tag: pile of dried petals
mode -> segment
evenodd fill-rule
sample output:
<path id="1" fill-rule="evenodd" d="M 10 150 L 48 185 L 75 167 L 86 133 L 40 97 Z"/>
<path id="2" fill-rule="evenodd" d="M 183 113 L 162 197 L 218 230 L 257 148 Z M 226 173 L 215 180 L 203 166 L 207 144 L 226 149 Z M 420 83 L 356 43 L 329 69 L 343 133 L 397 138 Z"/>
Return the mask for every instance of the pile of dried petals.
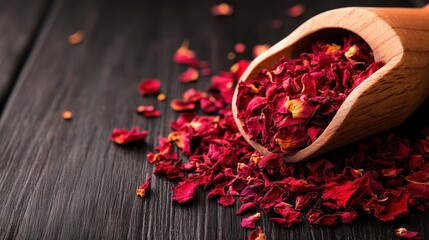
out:
<path id="1" fill-rule="evenodd" d="M 192 88 L 185 93 L 182 101 L 188 101 L 215 115 L 198 115 L 194 113 L 183 113 L 170 124 L 172 130 L 167 137 L 160 137 L 154 152 L 147 153 L 147 160 L 156 166 L 154 172 L 180 182 L 173 189 L 173 200 L 179 203 L 193 201 L 200 186 L 207 191 L 209 197 L 216 198 L 218 203 L 225 207 L 234 205 L 237 199 L 241 202 L 237 215 L 246 214 L 241 223 L 243 227 L 254 228 L 261 216 L 260 211 L 268 214 L 271 221 L 288 228 L 300 223 L 304 217 L 312 224 L 324 226 L 332 226 L 341 223 L 351 224 L 360 214 L 369 214 L 383 221 L 390 221 L 409 214 L 411 210 L 423 211 L 429 207 L 429 128 L 423 129 L 418 139 L 411 139 L 390 133 L 381 134 L 304 163 L 292 164 L 285 163 L 280 154 L 261 155 L 249 146 L 238 131 L 231 113 L 231 101 L 235 83 L 249 63 L 243 60 L 233 66 L 231 72 L 222 72 L 212 77 L 211 85 L 206 93 Z M 260 227 L 250 233 L 249 239 L 266 239 L 264 234 Z M 400 231 L 397 236 L 406 236 L 406 231 Z M 338 68 L 335 73 L 341 73 L 343 69 Z M 179 155 L 187 156 L 186 162 Z M 337 47 L 330 45 L 324 49 Z M 146 190 L 147 184 L 140 188 Z"/>
<path id="2" fill-rule="evenodd" d="M 293 154 L 311 144 L 325 129 L 349 93 L 370 75 L 382 66 L 380 61 L 375 62 L 370 48 L 359 36 L 352 35 L 344 40 L 344 47 L 334 44 L 319 42 L 313 44 L 313 53 L 302 53 L 299 57 L 292 59 L 282 59 L 270 69 L 262 69 L 257 78 L 240 83 L 237 100 L 238 116 L 243 123 L 244 130 L 250 135 L 252 140 L 256 141 L 270 151 L 278 153 Z"/>

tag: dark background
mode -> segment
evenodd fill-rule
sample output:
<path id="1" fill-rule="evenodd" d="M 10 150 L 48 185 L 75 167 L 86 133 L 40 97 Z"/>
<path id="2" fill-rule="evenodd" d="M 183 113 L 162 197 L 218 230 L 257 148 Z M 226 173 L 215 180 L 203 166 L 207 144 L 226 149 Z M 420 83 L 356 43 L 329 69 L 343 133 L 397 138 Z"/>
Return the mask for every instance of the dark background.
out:
<path id="1" fill-rule="evenodd" d="M 194 83 L 178 83 L 177 76 L 187 68 L 173 63 L 172 56 L 184 39 L 189 39 L 199 58 L 209 61 L 214 72 L 228 69 L 233 62 L 225 58 L 237 42 L 244 42 L 249 47 L 261 43 L 275 44 L 307 19 L 323 11 L 344 6 L 373 6 L 418 7 L 425 5 L 425 1 L 414 0 L 382 0 L 266 1 L 233 0 L 227 2 L 236 8 L 234 15 L 227 17 L 213 17 L 209 10 L 216 1 L 200 0 L 189 1 L 85 0 L 0 0 L 0 239 L 100 239 L 246 239 L 249 231 L 240 227 L 241 217 L 234 215 L 240 204 L 224 209 L 200 190 L 196 200 L 184 206 L 172 202 L 170 188 L 176 184 L 160 176 L 154 176 L 150 195 L 143 200 L 135 196 L 135 190 L 153 168 L 146 160 L 145 155 L 157 142 L 157 136 L 166 136 L 169 130 L 168 123 L 179 115 L 170 109 L 169 102 L 191 87 L 203 89 L 209 84 L 209 77 L 204 77 Z M 394 229 L 400 227 L 422 232 L 425 237 L 429 237 L 429 214 L 414 213 L 401 220 L 385 223 L 368 216 L 362 216 L 353 224 L 334 227 L 316 227 L 306 222 L 289 230 L 270 223 L 265 215 L 259 222 L 269 239 L 395 239 Z M 129 148 L 119 147 L 109 141 L 109 134 L 114 127 L 129 128 L 135 125 L 150 131 L 146 143 Z M 161 103 L 150 97 L 140 97 L 136 89 L 138 82 L 144 77 L 157 77 L 163 81 L 162 89 L 167 95 L 167 101 Z M 140 104 L 155 104 L 162 112 L 162 118 L 146 119 L 136 115 L 133 109 Z M 307 9 L 301 17 L 294 19 L 285 16 L 285 10 L 297 3 L 304 3 Z M 67 43 L 68 35 L 78 30 L 84 31 L 87 37 L 80 45 L 72 46 Z M 60 116 L 65 109 L 74 112 L 74 120 L 67 122 Z M 282 30 L 273 30 L 270 23 L 275 19 L 283 20 Z M 249 50 L 239 58 L 252 58 Z"/>

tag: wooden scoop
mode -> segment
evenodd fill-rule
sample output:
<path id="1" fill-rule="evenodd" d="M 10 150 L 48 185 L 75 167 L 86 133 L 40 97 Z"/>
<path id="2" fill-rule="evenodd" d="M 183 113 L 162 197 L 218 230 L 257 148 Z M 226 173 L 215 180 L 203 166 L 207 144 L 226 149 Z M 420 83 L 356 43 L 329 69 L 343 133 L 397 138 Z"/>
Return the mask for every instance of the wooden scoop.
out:
<path id="1" fill-rule="evenodd" d="M 322 13 L 312 18 L 303 24 L 288 36 L 259 56 L 253 61 L 241 77 L 240 82 L 256 78 L 259 71 L 264 68 L 270 69 L 283 56 L 290 58 L 297 56 L 302 52 L 310 50 L 309 45 L 317 40 L 323 40 L 329 42 L 341 40 L 350 32 L 357 34 L 367 42 L 374 52 L 375 60 L 380 60 L 384 63 L 383 67 L 374 73 L 351 92 L 335 115 L 333 119 L 322 134 L 310 145 L 293 155 L 285 156 L 286 162 L 299 162 L 310 158 L 396 126 L 403 122 L 429 96 L 429 4 L 425 7 L 420 9 L 402 8 L 368 8 L 354 7 L 338 9 Z M 243 130 L 243 123 L 237 116 L 237 88 L 234 94 L 232 108 L 235 121 L 240 131 L 248 142 L 263 155 L 271 153 L 265 148 L 256 142 L 251 140 L 249 135 Z"/>

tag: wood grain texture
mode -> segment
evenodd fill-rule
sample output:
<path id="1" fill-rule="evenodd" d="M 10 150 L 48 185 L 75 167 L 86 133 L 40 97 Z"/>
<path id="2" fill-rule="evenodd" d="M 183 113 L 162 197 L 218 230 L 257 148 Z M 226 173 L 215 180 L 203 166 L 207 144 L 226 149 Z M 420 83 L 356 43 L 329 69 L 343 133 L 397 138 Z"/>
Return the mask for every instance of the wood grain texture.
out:
<path id="1" fill-rule="evenodd" d="M 14 83 L 33 43 L 50 3 L 50 0 L 36 0 L 32 1 L 24 0 L 2 0 L 0 3 L 0 64 L 0 113 Z"/>
<path id="2" fill-rule="evenodd" d="M 250 231 L 240 228 L 240 217 L 233 215 L 238 206 L 224 209 L 200 190 L 196 200 L 184 206 L 175 204 L 170 200 L 173 183 L 160 176 L 154 176 L 150 195 L 143 200 L 135 196 L 135 190 L 153 168 L 146 162 L 145 155 L 157 143 L 157 136 L 167 136 L 169 122 L 178 115 L 169 109 L 169 100 L 179 96 L 189 87 L 205 88 L 210 78 L 204 78 L 195 83 L 182 84 L 177 81 L 177 76 L 186 69 L 173 63 L 172 56 L 184 38 L 188 39 L 200 58 L 210 62 L 214 71 L 228 69 L 231 64 L 225 58 L 235 42 L 243 42 L 249 46 L 258 43 L 275 43 L 289 33 L 307 18 L 321 11 L 341 6 L 354 5 L 412 6 L 403 0 L 378 2 L 374 1 L 304 1 L 308 7 L 306 14 L 297 20 L 284 17 L 284 9 L 292 4 L 285 1 L 274 1 L 269 6 L 260 1 L 250 5 L 247 0 L 234 1 L 236 15 L 225 18 L 215 18 L 209 15 L 210 1 L 166 1 L 60 0 L 55 3 L 30 57 L 26 63 L 2 117 L 0 123 L 0 239 L 245 239 Z M 305 222 L 289 231 L 269 222 L 266 215 L 259 221 L 269 239 L 394 239 L 394 229 L 401 226 L 420 231 L 428 238 L 428 213 L 420 214 L 416 213 L 399 221 L 384 223 L 369 217 L 361 217 L 353 224 L 329 228 L 312 226 Z M 109 134 L 114 127 L 130 128 L 135 125 L 150 131 L 147 143 L 125 148 L 117 146 L 109 141 Z M 163 80 L 162 89 L 167 95 L 167 102 L 159 103 L 153 98 L 139 96 L 136 89 L 140 78 L 157 77 Z M 162 119 L 144 119 L 134 113 L 134 108 L 141 103 L 156 105 L 162 112 Z M 78 29 L 84 31 L 87 37 L 80 45 L 72 46 L 67 43 L 67 36 Z M 271 21 L 277 17 L 285 21 L 283 31 L 275 31 L 270 28 Z M 60 117 L 64 110 L 71 110 L 75 117 L 68 123 Z"/>

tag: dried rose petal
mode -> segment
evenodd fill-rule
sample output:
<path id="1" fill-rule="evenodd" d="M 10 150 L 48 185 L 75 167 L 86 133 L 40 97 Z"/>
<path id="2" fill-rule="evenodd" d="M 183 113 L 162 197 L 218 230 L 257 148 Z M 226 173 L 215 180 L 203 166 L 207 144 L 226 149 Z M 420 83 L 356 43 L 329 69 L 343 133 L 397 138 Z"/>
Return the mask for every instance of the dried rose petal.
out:
<path id="1" fill-rule="evenodd" d="M 138 128 L 136 127 L 135 127 L 130 130 L 124 129 L 115 128 L 112 133 L 110 137 L 111 140 L 120 145 L 125 144 L 136 141 L 144 140 L 148 134 L 148 132 L 144 130 L 140 132 Z"/>
<path id="2" fill-rule="evenodd" d="M 71 120 L 73 117 L 73 113 L 70 111 L 64 111 L 62 115 L 63 119 L 66 120 Z"/>
<path id="3" fill-rule="evenodd" d="M 246 48 L 246 45 L 242 43 L 236 43 L 234 46 L 234 51 L 238 53 L 242 53 L 245 52 Z"/>
<path id="4" fill-rule="evenodd" d="M 232 206 L 234 204 L 235 200 L 233 196 L 223 196 L 219 198 L 218 203 L 224 207 Z"/>
<path id="5" fill-rule="evenodd" d="M 156 110 L 154 106 L 150 105 L 149 106 L 141 105 L 136 108 L 136 112 L 145 116 L 146 117 L 159 117 L 161 115 L 160 111 Z"/>
<path id="6" fill-rule="evenodd" d="M 248 238 L 248 240 L 266 240 L 265 234 L 262 231 L 261 227 L 259 226 L 258 225 L 258 230 L 252 230 L 249 235 Z"/>
<path id="7" fill-rule="evenodd" d="M 76 45 L 80 43 L 84 40 L 85 36 L 84 32 L 82 31 L 78 31 L 72 34 L 68 37 L 68 42 L 72 45 Z"/>
<path id="8" fill-rule="evenodd" d="M 404 190 L 398 191 L 389 191 L 384 194 L 384 199 L 380 201 L 378 198 L 374 198 L 368 203 L 374 210 L 374 216 L 384 221 L 389 221 L 394 220 L 397 218 L 405 216 L 409 213 L 408 208 L 408 200 L 410 196 L 408 192 Z"/>
<path id="9" fill-rule="evenodd" d="M 259 212 L 257 213 L 255 213 L 255 214 L 242 219 L 241 224 L 242 227 L 245 228 L 251 228 L 251 229 L 255 228 L 256 222 L 260 219 L 261 215 Z"/>
<path id="10" fill-rule="evenodd" d="M 174 99 L 173 99 L 170 103 L 171 108 L 175 111 L 183 111 L 194 110 L 196 106 L 194 102 L 186 100 Z"/>
<path id="11" fill-rule="evenodd" d="M 195 89 L 196 88 L 191 88 L 187 90 L 186 90 L 183 95 L 183 99 L 186 100 L 194 102 L 196 102 L 203 98 L 207 96 L 206 93 L 203 92 Z"/>
<path id="12" fill-rule="evenodd" d="M 261 44 L 259 45 L 255 45 L 253 48 L 253 57 L 255 58 L 270 48 L 270 45 L 265 44 Z"/>
<path id="13" fill-rule="evenodd" d="M 140 94 L 143 95 L 150 95 L 158 93 L 160 89 L 161 83 L 162 82 L 158 79 L 154 79 L 148 78 L 143 80 L 139 83 L 139 87 L 138 89 Z"/>
<path id="14" fill-rule="evenodd" d="M 146 179 L 145 183 L 142 184 L 136 191 L 137 196 L 141 197 L 142 198 L 146 196 L 147 192 L 150 187 L 151 182 L 151 178 L 149 174 L 148 175 Z"/>
<path id="15" fill-rule="evenodd" d="M 241 76 L 247 68 L 249 66 L 250 62 L 251 61 L 245 60 L 241 60 L 239 61 L 233 65 L 232 65 L 230 70 L 233 74 L 234 73 L 236 79 L 240 79 Z"/>
<path id="16" fill-rule="evenodd" d="M 301 222 L 302 220 L 300 219 L 301 215 L 301 213 L 294 210 L 290 208 L 286 208 L 281 211 L 281 213 L 282 217 L 270 218 L 269 219 L 269 220 L 278 224 L 282 226 L 282 227 L 289 228 Z"/>
<path id="17" fill-rule="evenodd" d="M 305 6 L 302 4 L 299 4 L 295 5 L 287 10 L 287 12 L 286 12 L 289 17 L 291 17 L 295 18 L 301 16 L 305 11 Z"/>
<path id="18" fill-rule="evenodd" d="M 174 61 L 179 64 L 181 64 L 193 66 L 198 66 L 200 65 L 200 61 L 196 58 L 196 56 L 195 52 L 189 49 L 189 41 L 185 40 L 180 47 L 175 53 L 174 56 Z"/>
<path id="19" fill-rule="evenodd" d="M 249 203 L 245 203 L 241 205 L 239 210 L 234 213 L 238 215 L 239 215 L 247 211 L 256 209 L 257 205 L 255 202 L 247 202 Z"/>
<path id="20" fill-rule="evenodd" d="M 166 95 L 163 93 L 159 93 L 157 97 L 157 100 L 161 102 L 166 100 Z"/>
<path id="21" fill-rule="evenodd" d="M 222 4 L 217 4 L 213 6 L 212 5 L 211 12 L 213 16 L 227 16 L 231 15 L 234 11 L 233 7 L 230 5 L 226 3 L 220 3 Z"/>
<path id="22" fill-rule="evenodd" d="M 179 81 L 185 83 L 193 81 L 195 81 L 199 78 L 199 74 L 197 70 L 194 68 L 190 67 L 183 73 L 179 76 Z"/>
<path id="23" fill-rule="evenodd" d="M 425 239 L 419 234 L 421 233 L 417 232 L 410 231 L 405 228 L 399 228 L 395 230 L 395 235 L 401 239 L 408 240 L 421 240 Z"/>
<path id="24" fill-rule="evenodd" d="M 198 185 L 199 184 L 194 181 L 188 180 L 184 180 L 186 181 L 181 182 L 176 186 L 172 187 L 173 193 L 173 195 L 172 200 L 173 200 L 179 203 L 183 203 L 188 202 L 193 199 L 196 195 L 197 189 L 198 189 Z"/>

